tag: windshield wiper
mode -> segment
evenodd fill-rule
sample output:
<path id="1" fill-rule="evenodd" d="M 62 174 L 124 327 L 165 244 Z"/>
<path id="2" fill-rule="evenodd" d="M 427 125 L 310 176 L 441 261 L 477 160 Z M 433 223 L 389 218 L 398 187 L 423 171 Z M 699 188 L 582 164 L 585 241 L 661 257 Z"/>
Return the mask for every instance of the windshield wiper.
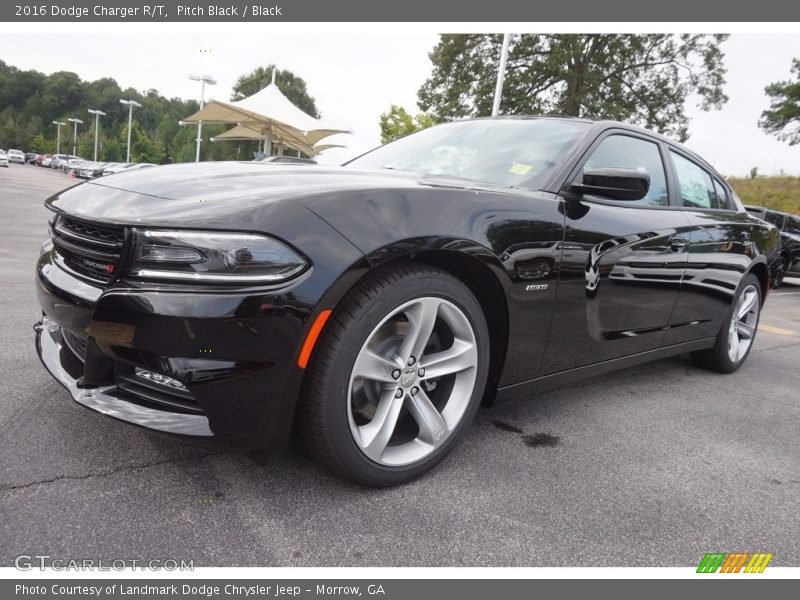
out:
<path id="1" fill-rule="evenodd" d="M 444 174 L 424 173 L 422 176 L 423 179 L 428 178 L 436 178 L 459 181 L 463 182 L 467 184 L 471 184 L 479 186 L 506 187 L 516 189 L 525 189 L 509 184 L 504 184 L 478 180 L 460 176 Z"/>

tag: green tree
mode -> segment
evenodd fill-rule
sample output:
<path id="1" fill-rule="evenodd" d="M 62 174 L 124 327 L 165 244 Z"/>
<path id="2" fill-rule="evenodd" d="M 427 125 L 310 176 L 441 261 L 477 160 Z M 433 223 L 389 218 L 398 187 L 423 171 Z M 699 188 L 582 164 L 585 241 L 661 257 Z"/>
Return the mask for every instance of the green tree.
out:
<path id="1" fill-rule="evenodd" d="M 99 154 L 99 159 L 111 162 L 120 162 L 124 161 L 125 157 L 122 146 L 117 139 L 110 138 L 103 142 Z"/>
<path id="2" fill-rule="evenodd" d="M 797 76 L 795 80 L 786 80 L 772 83 L 764 89 L 771 101 L 770 108 L 764 111 L 759 122 L 760 127 L 767 132 L 776 136 L 779 140 L 786 141 L 791 145 L 800 143 L 800 59 L 796 58 L 792 61 L 791 73 Z"/>
<path id="3" fill-rule="evenodd" d="M 131 162 L 139 162 L 160 163 L 165 153 L 165 147 L 162 141 L 151 136 L 145 135 L 142 129 L 138 123 L 134 120 L 131 130 Z M 120 132 L 120 136 L 119 141 L 126 153 L 127 150 L 127 124 Z"/>
<path id="4" fill-rule="evenodd" d="M 381 140 L 384 144 L 432 126 L 435 124 L 434 118 L 424 112 L 413 116 L 402 107 L 392 104 L 388 112 L 382 114 L 380 118 Z"/>
<path id="5" fill-rule="evenodd" d="M 55 140 L 46 138 L 42 133 L 37 133 L 31 140 L 27 147 L 29 151 L 41 154 L 53 153 L 55 148 Z"/>
<path id="6" fill-rule="evenodd" d="M 306 80 L 287 70 L 276 70 L 276 84 L 283 94 L 296 106 L 313 117 L 318 118 L 319 114 L 313 97 L 308 93 Z M 264 67 L 258 67 L 253 71 L 239 77 L 233 88 L 231 100 L 236 101 L 250 96 L 265 88 L 272 80 L 272 74 L 276 67 L 271 64 Z"/>
<path id="7" fill-rule="evenodd" d="M 161 163 L 168 154 L 175 161 L 195 161 L 196 127 L 180 127 L 177 122 L 196 112 L 199 107 L 198 101 L 164 97 L 155 90 L 139 91 L 132 88 L 122 89 L 114 79 L 106 77 L 93 81 L 83 81 L 74 73 L 63 71 L 47 75 L 34 70 L 21 70 L 0 60 L 0 148 L 18 148 L 24 151 L 40 149 L 42 140 L 52 142 L 51 147 L 43 148 L 47 152 L 55 152 L 56 128 L 51 121 L 68 123 L 61 130 L 61 152 L 72 152 L 72 125 L 65 119 L 76 116 L 85 122 L 78 129 L 78 152 L 87 159 L 93 156 L 94 142 L 94 120 L 87 109 L 99 109 L 107 113 L 101 119 L 97 159 L 120 161 L 126 158 L 128 109 L 119 103 L 120 98 L 135 100 L 143 105 L 133 111 L 132 159 Z M 209 139 L 230 127 L 223 125 L 205 125 L 203 129 L 202 160 L 250 160 L 257 143 L 210 143 Z M 284 71 L 277 75 L 284 93 L 286 81 L 295 82 L 298 90 L 305 90 L 305 82 Z M 302 109 L 309 110 L 309 106 L 302 104 L 302 95 L 294 97 L 289 98 L 299 102 Z M 272 72 L 266 71 L 265 75 L 268 81 Z M 317 112 L 309 96 L 311 101 L 310 110 Z"/>
<path id="8" fill-rule="evenodd" d="M 685 140 L 688 136 L 688 118 L 685 114 L 686 99 L 692 94 L 698 96 L 701 110 L 718 109 L 728 100 L 723 91 L 725 76 L 721 46 L 727 35 L 524 34 L 512 36 L 500 109 L 502 114 L 546 114 L 627 121 Z M 444 34 L 430 55 L 434 71 L 418 92 L 419 107 L 439 120 L 490 115 L 502 42 L 502 35 L 478 34 Z"/>
<path id="9" fill-rule="evenodd" d="M 77 138 L 77 155 L 89 160 L 92 160 L 94 155 L 94 129 L 92 126 L 89 130 L 79 131 Z M 72 146 L 72 139 L 70 136 L 70 153 Z M 100 152 L 98 158 L 102 157 Z M 86 123 L 82 126 L 86 128 Z"/>

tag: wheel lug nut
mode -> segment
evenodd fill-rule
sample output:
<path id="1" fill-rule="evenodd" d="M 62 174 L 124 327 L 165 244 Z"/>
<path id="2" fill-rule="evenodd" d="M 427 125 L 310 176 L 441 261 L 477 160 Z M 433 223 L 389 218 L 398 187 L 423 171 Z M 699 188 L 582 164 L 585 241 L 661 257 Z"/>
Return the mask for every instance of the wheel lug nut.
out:
<path id="1" fill-rule="evenodd" d="M 397 389 L 395 393 L 395 397 L 397 398 L 401 398 L 403 395 L 403 390 L 401 389 Z"/>
<path id="2" fill-rule="evenodd" d="M 393 371 L 392 372 L 392 376 L 395 380 L 399 378 L 401 374 L 400 370 L 395 370 Z"/>
<path id="3" fill-rule="evenodd" d="M 419 369 L 418 374 L 419 377 L 423 377 L 425 374 L 425 370 L 426 369 L 423 368 Z"/>
<path id="4" fill-rule="evenodd" d="M 412 387 L 411 392 L 412 395 L 416 395 L 418 391 L 419 391 L 417 387 Z"/>
<path id="5" fill-rule="evenodd" d="M 415 357 L 411 356 L 408 360 L 408 365 L 410 366 L 414 365 L 416 361 Z"/>

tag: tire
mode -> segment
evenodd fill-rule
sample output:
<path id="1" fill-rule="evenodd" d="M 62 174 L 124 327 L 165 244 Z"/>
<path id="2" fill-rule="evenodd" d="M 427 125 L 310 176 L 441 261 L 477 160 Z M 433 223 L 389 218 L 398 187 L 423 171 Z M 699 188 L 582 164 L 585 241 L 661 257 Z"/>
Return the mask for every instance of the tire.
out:
<path id="1" fill-rule="evenodd" d="M 726 374 L 735 372 L 745 361 L 749 355 L 755 340 L 762 303 L 762 290 L 761 283 L 755 275 L 749 273 L 743 279 L 737 291 L 734 301 L 717 337 L 715 344 L 712 348 L 706 350 L 691 352 L 691 359 L 697 365 L 707 369 Z M 732 339 L 735 334 L 736 340 Z"/>
<path id="2" fill-rule="evenodd" d="M 316 459 L 342 475 L 366 486 L 385 487 L 401 484 L 417 478 L 437 465 L 458 443 L 478 409 L 486 383 L 490 353 L 488 328 L 480 304 L 466 286 L 447 272 L 431 266 L 405 263 L 378 271 L 356 286 L 334 311 L 315 347 L 301 393 L 300 422 L 304 443 Z M 426 336 L 427 324 L 434 323 L 431 335 Z"/>
<path id="3" fill-rule="evenodd" d="M 775 268 L 775 275 L 772 281 L 772 288 L 776 289 L 780 288 L 783 283 L 784 277 L 788 267 L 788 261 L 786 256 L 782 254 L 777 260 L 778 261 Z"/>

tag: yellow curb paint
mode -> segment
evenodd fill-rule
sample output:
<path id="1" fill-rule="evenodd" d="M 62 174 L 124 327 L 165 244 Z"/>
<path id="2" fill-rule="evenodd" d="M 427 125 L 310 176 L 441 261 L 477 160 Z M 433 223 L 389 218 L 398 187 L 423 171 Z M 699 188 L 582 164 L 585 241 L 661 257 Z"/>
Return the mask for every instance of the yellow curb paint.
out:
<path id="1" fill-rule="evenodd" d="M 781 328 L 762 324 L 760 324 L 759 329 L 763 330 L 770 333 L 787 336 L 796 336 L 800 334 L 791 330 Z"/>

